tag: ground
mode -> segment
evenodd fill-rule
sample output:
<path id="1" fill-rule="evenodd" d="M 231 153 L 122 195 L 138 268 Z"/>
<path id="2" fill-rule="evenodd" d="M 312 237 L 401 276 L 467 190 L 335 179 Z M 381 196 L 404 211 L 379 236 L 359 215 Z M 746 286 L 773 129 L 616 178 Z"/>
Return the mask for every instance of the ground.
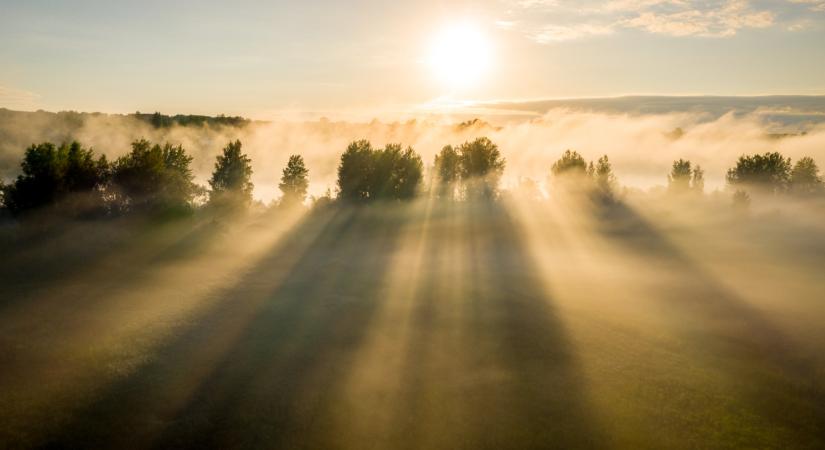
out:
<path id="1" fill-rule="evenodd" d="M 789 212 L 743 212 L 724 207 L 641 206 L 630 199 L 606 205 L 579 199 L 533 202 L 505 198 L 498 202 L 448 202 L 425 199 L 406 204 L 328 207 L 309 212 L 279 211 L 239 218 L 197 217 L 161 220 L 111 219 L 44 226 L 43 230 L 6 229 L 0 284 L 0 447 L 121 448 L 441 448 L 822 448 L 825 444 L 825 284 L 820 280 L 825 251 L 825 235 L 817 218 Z"/>

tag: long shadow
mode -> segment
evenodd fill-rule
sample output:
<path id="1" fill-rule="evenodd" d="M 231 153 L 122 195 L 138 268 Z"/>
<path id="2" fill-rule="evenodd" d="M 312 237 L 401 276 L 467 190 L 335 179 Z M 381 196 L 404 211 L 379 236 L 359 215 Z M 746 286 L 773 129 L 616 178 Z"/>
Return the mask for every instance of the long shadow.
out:
<path id="1" fill-rule="evenodd" d="M 371 321 L 399 228 L 408 217 L 402 207 L 390 207 L 394 212 L 386 213 L 380 208 L 342 208 L 308 220 L 232 288 L 219 294 L 218 305 L 157 353 L 154 362 L 116 385 L 98 398 L 69 426 L 50 441 L 56 446 L 107 448 L 137 447 L 180 448 L 281 448 L 310 443 L 318 447 L 330 447 L 335 441 L 327 426 L 340 412 L 332 401 Z"/>
<path id="2" fill-rule="evenodd" d="M 597 212 L 596 217 L 601 226 L 601 232 L 616 244 L 644 257 L 654 264 L 677 275 L 680 285 L 663 287 L 661 298 L 684 315 L 702 317 L 700 324 L 681 330 L 685 337 L 739 369 L 735 376 L 763 385 L 758 391 L 748 400 L 759 413 L 799 438 L 798 444 L 820 446 L 825 444 L 825 392 L 816 367 L 796 347 L 792 340 L 773 324 L 769 318 L 720 282 L 716 277 L 687 256 L 640 214 L 627 205 L 618 203 Z M 759 446 L 765 443 L 752 443 Z"/>
<path id="3" fill-rule="evenodd" d="M 132 218 L 67 221 L 42 231 L 26 230 L 26 223 L 21 223 L 19 233 L 24 237 L 17 242 L 3 247 L 4 256 L 0 264 L 0 312 L 23 301 L 29 302 L 37 299 L 44 290 L 60 287 L 68 282 L 84 281 L 92 288 L 98 290 L 108 286 L 122 286 L 125 281 L 140 273 L 139 269 L 162 262 L 168 262 L 196 256 L 206 251 L 221 227 L 212 222 L 190 217 L 186 217 L 160 221 L 136 217 Z"/>
<path id="4" fill-rule="evenodd" d="M 435 236 L 427 245 L 425 267 L 430 267 L 421 281 L 412 318 L 413 333 L 407 347 L 403 391 L 398 411 L 407 426 L 399 430 L 404 448 L 528 449 L 533 448 L 603 448 L 608 445 L 599 426 L 587 406 L 581 374 L 561 323 L 552 308 L 552 303 L 542 283 L 542 276 L 513 220 L 503 207 L 495 203 L 458 204 L 446 213 L 454 219 L 447 229 L 435 228 L 430 232 Z M 447 266 L 449 259 L 439 258 L 446 245 L 444 238 L 454 245 L 466 271 L 458 274 Z M 435 366 L 432 361 L 443 350 L 444 338 L 456 352 Z M 441 423 L 439 436 L 421 426 L 423 413 L 429 408 L 429 425 Z M 445 286 L 455 286 L 454 276 L 465 277 L 452 299 L 444 298 Z M 453 324 L 445 302 L 460 301 L 460 315 Z M 457 332 L 436 329 L 451 325 L 459 327 Z"/>

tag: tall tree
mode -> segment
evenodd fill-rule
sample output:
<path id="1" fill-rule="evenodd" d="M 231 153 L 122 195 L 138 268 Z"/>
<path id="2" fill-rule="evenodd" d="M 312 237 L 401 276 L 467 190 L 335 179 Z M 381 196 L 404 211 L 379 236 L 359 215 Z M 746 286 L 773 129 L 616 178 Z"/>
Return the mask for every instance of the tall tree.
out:
<path id="1" fill-rule="evenodd" d="M 682 193 L 686 192 L 690 189 L 691 179 L 693 175 L 692 165 L 690 161 L 682 159 L 680 159 L 673 162 L 671 171 L 668 177 L 668 189 L 674 193 Z"/>
<path id="2" fill-rule="evenodd" d="M 283 170 L 279 188 L 283 194 L 281 202 L 285 205 L 301 204 L 305 200 L 309 183 L 308 178 L 308 172 L 301 155 L 290 155 L 287 165 Z"/>
<path id="3" fill-rule="evenodd" d="M 823 183 L 818 166 L 812 158 L 808 157 L 802 157 L 794 166 L 790 175 L 790 185 L 792 192 L 798 195 L 809 195 L 821 193 L 823 189 Z"/>
<path id="4" fill-rule="evenodd" d="M 370 199 L 371 189 L 370 183 L 372 179 L 372 171 L 374 170 L 373 157 L 373 149 L 369 141 L 365 140 L 359 140 L 349 144 L 346 150 L 342 155 L 338 169 L 338 186 L 340 197 L 345 200 L 352 201 L 362 201 Z"/>
<path id="5" fill-rule="evenodd" d="M 598 159 L 592 174 L 596 186 L 597 192 L 606 198 L 612 198 L 616 184 L 616 178 L 613 172 L 611 163 L 609 161 L 607 155 L 604 155 Z"/>
<path id="6" fill-rule="evenodd" d="M 438 184 L 438 194 L 443 197 L 450 198 L 454 197 L 455 190 L 460 179 L 461 170 L 460 166 L 461 162 L 459 154 L 451 145 L 447 145 L 435 156 L 434 167 L 435 167 Z"/>
<path id="7" fill-rule="evenodd" d="M 704 178 L 704 170 L 697 164 L 693 170 L 691 182 L 691 189 L 698 194 L 702 194 L 704 191 L 704 187 L 705 183 Z"/>
<path id="8" fill-rule="evenodd" d="M 209 181 L 211 189 L 210 196 L 210 202 L 217 203 L 245 205 L 251 202 L 252 198 L 253 184 L 250 179 L 253 172 L 250 158 L 242 152 L 242 143 L 237 140 L 228 144 L 216 159 L 215 168 Z"/>

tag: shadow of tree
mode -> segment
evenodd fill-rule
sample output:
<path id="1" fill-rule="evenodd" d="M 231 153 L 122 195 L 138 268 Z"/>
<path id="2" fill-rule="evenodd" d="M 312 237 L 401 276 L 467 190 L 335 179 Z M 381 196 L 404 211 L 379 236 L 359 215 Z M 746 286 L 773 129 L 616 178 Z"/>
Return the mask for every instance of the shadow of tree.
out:
<path id="1" fill-rule="evenodd" d="M 666 302 L 668 308 L 673 308 L 675 316 L 683 318 L 674 328 L 680 332 L 683 338 L 699 345 L 742 382 L 738 385 L 756 412 L 789 435 L 798 437 L 800 442 L 784 444 L 816 447 L 825 444 L 825 393 L 816 369 L 809 356 L 804 355 L 790 338 L 759 310 L 751 305 L 677 247 L 649 221 L 626 204 L 618 203 L 597 211 L 596 216 L 601 233 L 613 244 L 643 258 L 650 266 L 660 268 L 675 278 L 659 284 L 657 298 Z M 747 442 L 749 446 L 766 446 L 764 442 Z"/>
<path id="2" fill-rule="evenodd" d="M 407 340 L 404 368 L 395 419 L 395 447 L 404 448 L 583 448 L 604 447 L 608 444 L 587 405 L 582 378 L 562 324 L 556 315 L 543 283 L 543 275 L 533 260 L 519 229 L 503 206 L 490 202 L 451 203 L 436 206 L 432 238 L 425 244 L 425 258 L 412 312 L 411 334 Z"/>
<path id="3" fill-rule="evenodd" d="M 379 299 L 377 295 L 397 233 L 408 212 L 381 214 L 369 209 L 344 208 L 327 210 L 308 219 L 232 288 L 218 294 L 215 308 L 155 354 L 153 362 L 94 399 L 89 408 L 77 415 L 77 420 L 50 440 L 54 445 L 110 448 L 158 446 L 164 448 L 288 447 L 311 442 L 326 448 L 336 439 L 324 432 L 322 417 L 328 416 L 329 401 L 361 339 Z"/>

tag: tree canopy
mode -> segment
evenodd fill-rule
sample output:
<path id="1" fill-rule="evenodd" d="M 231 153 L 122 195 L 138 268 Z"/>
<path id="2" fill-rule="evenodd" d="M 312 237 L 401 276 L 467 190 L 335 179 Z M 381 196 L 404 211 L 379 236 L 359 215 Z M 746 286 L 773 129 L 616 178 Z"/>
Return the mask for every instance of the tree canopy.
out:
<path id="1" fill-rule="evenodd" d="M 561 158 L 555 162 L 551 168 L 552 174 L 557 177 L 574 175 L 572 176 L 585 176 L 587 173 L 587 162 L 578 152 L 567 149 L 563 154 Z"/>
<path id="2" fill-rule="evenodd" d="M 3 187 L 3 199 L 6 206 L 11 212 L 16 214 L 60 201 L 73 194 L 78 198 L 82 196 L 84 201 L 90 201 L 98 205 L 102 202 L 101 189 L 106 183 L 109 173 L 109 165 L 105 156 L 95 157 L 94 150 L 83 148 L 77 141 L 57 147 L 51 143 L 34 144 L 26 150 L 21 164 L 22 174 L 11 184 Z"/>
<path id="3" fill-rule="evenodd" d="M 124 208 L 129 210 L 146 209 L 150 210 L 187 208 L 191 203 L 198 189 L 194 182 L 190 166 L 192 159 L 180 145 L 174 146 L 167 142 L 163 147 L 143 139 L 132 143 L 131 152 L 115 161 L 113 165 L 112 178 L 115 190 Z"/>
<path id="4" fill-rule="evenodd" d="M 703 192 L 704 188 L 704 172 L 698 164 L 694 167 L 689 160 L 680 159 L 674 161 L 672 167 L 670 174 L 668 176 L 668 190 L 672 193 L 679 194 L 689 192 Z"/>
<path id="5" fill-rule="evenodd" d="M 210 196 L 210 202 L 227 203 L 242 205 L 250 203 L 252 199 L 253 184 L 250 179 L 253 172 L 250 158 L 241 151 L 243 145 L 237 140 L 228 144 L 216 159 L 215 168 L 209 181 L 211 189 Z"/>
<path id="6" fill-rule="evenodd" d="M 373 149 L 369 141 L 361 140 L 351 143 L 341 157 L 341 161 L 338 168 L 338 186 L 341 198 L 350 201 L 369 201 L 379 199 L 409 199 L 415 196 L 422 178 L 423 168 L 423 163 L 419 155 L 410 147 L 402 150 L 401 144 L 389 144 L 383 149 Z"/>
<path id="7" fill-rule="evenodd" d="M 283 194 L 282 203 L 287 205 L 298 204 L 302 203 L 306 197 L 309 184 L 308 177 L 308 172 L 301 155 L 291 155 L 286 166 L 283 170 L 279 188 Z"/>
<path id="8" fill-rule="evenodd" d="M 746 187 L 777 193 L 785 191 L 788 187 L 791 175 L 791 163 L 790 158 L 786 158 L 777 152 L 769 152 L 764 154 L 744 155 L 739 158 L 735 166 L 727 172 L 727 182 L 735 188 Z"/>
<path id="9" fill-rule="evenodd" d="M 821 193 L 823 189 L 823 182 L 819 172 L 819 169 L 815 161 L 809 157 L 803 157 L 796 163 L 791 171 L 789 181 L 791 190 L 794 194 L 801 195 L 811 195 Z"/>
<path id="10" fill-rule="evenodd" d="M 497 145 L 484 136 L 471 141 L 466 142 L 458 148 L 460 167 L 460 174 L 464 187 L 465 192 L 468 197 L 476 197 L 480 196 L 490 198 L 495 197 L 498 193 L 499 183 L 507 162 L 501 155 Z"/>

